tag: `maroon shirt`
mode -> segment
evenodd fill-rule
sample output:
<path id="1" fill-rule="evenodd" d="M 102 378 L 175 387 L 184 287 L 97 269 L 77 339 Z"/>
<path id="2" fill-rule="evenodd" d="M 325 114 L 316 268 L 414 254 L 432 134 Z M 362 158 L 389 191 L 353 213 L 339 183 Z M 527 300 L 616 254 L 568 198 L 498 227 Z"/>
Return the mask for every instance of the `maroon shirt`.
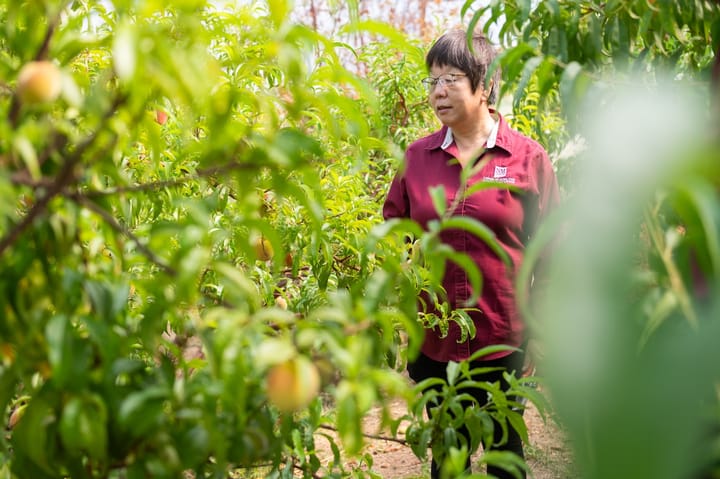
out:
<path id="1" fill-rule="evenodd" d="M 469 216 L 483 223 L 495 233 L 498 243 L 507 253 L 511 261 L 508 267 L 482 240 L 463 230 L 446 230 L 441 235 L 442 241 L 460 252 L 465 252 L 475 261 L 483 276 L 483 289 L 476 307 L 480 311 L 468 310 L 477 330 L 475 337 L 460 343 L 460 327 L 452 320 L 448 334 L 443 338 L 437 329 L 427 330 L 422 352 L 435 361 L 461 361 L 485 346 L 502 344 L 517 347 L 524 342 L 524 326 L 516 302 L 514 282 L 528 241 L 535 231 L 539 221 L 560 199 L 555 175 L 545 150 L 536 142 L 511 129 L 498 113 L 499 122 L 494 145 L 491 139 L 479 161 L 487 161 L 484 167 L 469 179 L 469 186 L 481 181 L 492 180 L 511 184 L 525 192 L 521 194 L 502 188 L 491 188 L 478 191 L 461 201 L 453 215 Z M 392 182 L 383 209 L 384 219 L 400 217 L 413 219 L 425 229 L 430 220 L 438 218 L 429 193 L 430 188 L 444 185 L 448 207 L 452 203 L 461 188 L 460 180 L 462 168 L 456 159 L 458 151 L 454 142 L 442 148 L 449 128 L 444 128 L 411 144 L 406 153 L 405 166 Z M 472 288 L 464 269 L 452 262 L 447 262 L 443 283 L 451 307 L 461 307 L 472 294 Z M 493 359 L 510 353 L 500 352 L 482 359 Z"/>

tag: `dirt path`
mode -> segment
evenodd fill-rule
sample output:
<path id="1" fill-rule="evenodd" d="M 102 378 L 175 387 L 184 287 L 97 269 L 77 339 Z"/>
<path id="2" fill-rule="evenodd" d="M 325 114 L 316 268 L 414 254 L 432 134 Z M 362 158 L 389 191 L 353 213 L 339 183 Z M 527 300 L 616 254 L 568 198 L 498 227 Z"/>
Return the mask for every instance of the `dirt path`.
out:
<path id="1" fill-rule="evenodd" d="M 575 478 L 570 471 L 571 458 L 568 447 L 562 434 L 550 419 L 545 423 L 534 407 L 529 406 L 525 413 L 525 418 L 530 438 L 530 443 L 526 449 L 526 459 L 532 471 L 532 477 L 536 479 L 570 479 Z M 407 446 L 391 441 L 369 439 L 365 450 L 371 454 L 374 460 L 373 471 L 379 474 L 385 479 L 403 479 L 425 477 L 429 477 L 428 467 L 418 460 Z M 364 421 L 365 433 L 373 435 L 383 435 L 379 430 L 380 422 L 379 411 L 373 411 Z M 405 412 L 405 405 L 400 401 L 392 403 L 391 408 L 394 417 L 401 417 Z M 347 465 L 353 467 L 352 462 Z"/>

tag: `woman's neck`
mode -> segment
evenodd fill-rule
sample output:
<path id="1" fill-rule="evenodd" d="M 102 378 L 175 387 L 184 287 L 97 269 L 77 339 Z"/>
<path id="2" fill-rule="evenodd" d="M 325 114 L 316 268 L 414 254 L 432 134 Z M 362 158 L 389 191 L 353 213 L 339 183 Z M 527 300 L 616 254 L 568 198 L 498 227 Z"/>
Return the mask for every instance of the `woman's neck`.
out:
<path id="1" fill-rule="evenodd" d="M 464 125 L 452 127 L 453 138 L 460 156 L 458 159 L 463 166 L 476 157 L 481 152 L 493 130 L 496 121 L 489 111 L 476 121 Z"/>

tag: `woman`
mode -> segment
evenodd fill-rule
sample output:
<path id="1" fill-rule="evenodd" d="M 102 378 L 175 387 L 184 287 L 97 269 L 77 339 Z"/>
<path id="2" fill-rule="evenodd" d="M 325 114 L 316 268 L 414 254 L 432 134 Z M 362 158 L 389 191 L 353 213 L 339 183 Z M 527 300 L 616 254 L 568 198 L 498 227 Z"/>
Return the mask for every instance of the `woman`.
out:
<path id="1" fill-rule="evenodd" d="M 420 356 L 408 366 L 411 378 L 418 382 L 430 377 L 446 378 L 446 367 L 449 361 L 463 361 L 485 346 L 506 345 L 521 348 L 526 340 L 525 327 L 516 303 L 514 284 L 527 245 L 542 218 L 559 200 L 556 178 L 546 152 L 538 143 L 511 129 L 500 114 L 491 107 L 497 95 L 499 72 L 487 79 L 488 68 L 497 54 L 483 34 L 473 34 L 471 50 L 468 46 L 466 31 L 458 29 L 450 31 L 439 38 L 427 53 L 426 64 L 430 76 L 424 80 L 428 87 L 430 105 L 443 125 L 440 130 L 411 144 L 406 152 L 404 166 L 392 182 L 383 209 L 384 218 L 411 218 L 424 227 L 432 220 L 439 218 L 428 190 L 440 185 L 444 187 L 448 207 L 455 207 L 453 215 L 469 216 L 491 228 L 510 259 L 508 266 L 480 238 L 461 230 L 443 231 L 442 240 L 456 250 L 468 254 L 481 270 L 484 285 L 477 303 L 469 312 L 478 333 L 472 338 L 462 341 L 459 325 L 451 321 L 449 333 L 444 336 L 436 329 L 427 330 Z M 449 261 L 442 280 L 447 300 L 453 308 L 467 307 L 466 302 L 474 293 L 465 271 Z M 521 374 L 525 353 L 521 350 L 494 353 L 474 362 L 473 367 L 498 367 L 502 370 L 475 379 L 492 382 L 499 381 L 507 388 L 502 378 L 502 371 Z M 486 449 L 509 450 L 523 457 L 523 444 L 518 434 L 511 430 L 510 439 L 502 445 L 487 445 Z M 478 190 L 463 199 L 463 191 L 472 184 L 489 180 L 511 185 L 522 193 L 501 187 Z M 489 401 L 484 390 L 479 389 L 472 393 L 481 406 Z M 514 476 L 499 468 L 489 467 L 487 472 L 501 478 Z M 466 185 L 461 184 L 462 170 L 475 168 Z M 431 477 L 439 477 L 439 467 L 433 460 Z"/>

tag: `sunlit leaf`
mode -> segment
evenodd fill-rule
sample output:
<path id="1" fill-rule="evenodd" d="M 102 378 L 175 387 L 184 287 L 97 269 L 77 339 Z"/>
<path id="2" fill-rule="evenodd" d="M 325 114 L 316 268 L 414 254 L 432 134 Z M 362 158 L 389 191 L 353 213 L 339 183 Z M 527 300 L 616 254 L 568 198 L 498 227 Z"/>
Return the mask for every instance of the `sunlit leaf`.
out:
<path id="1" fill-rule="evenodd" d="M 129 25 L 125 25 L 118 30 L 115 37 L 113 45 L 113 59 L 115 71 L 121 80 L 128 81 L 133 77 L 136 69 L 137 59 L 135 33 Z"/>

